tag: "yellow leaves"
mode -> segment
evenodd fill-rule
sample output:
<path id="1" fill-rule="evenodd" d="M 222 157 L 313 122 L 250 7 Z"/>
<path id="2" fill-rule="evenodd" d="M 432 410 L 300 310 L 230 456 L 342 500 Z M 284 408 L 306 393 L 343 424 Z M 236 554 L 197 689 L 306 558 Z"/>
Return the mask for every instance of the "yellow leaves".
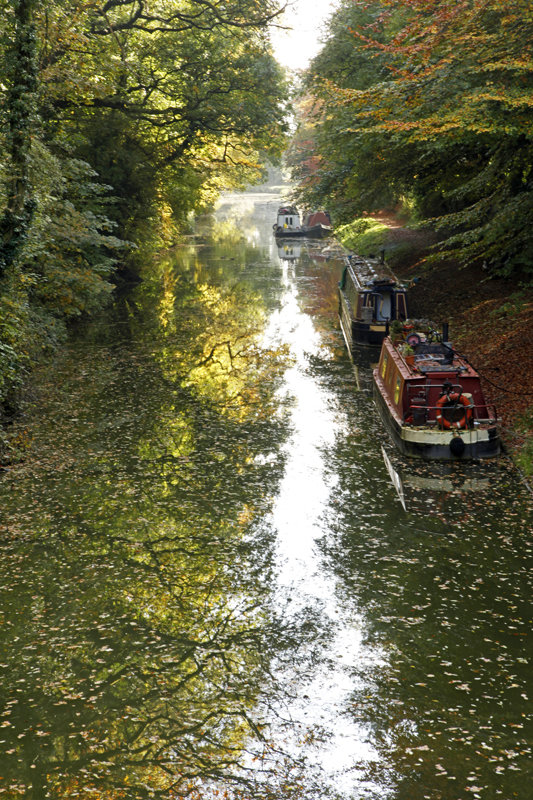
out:
<path id="1" fill-rule="evenodd" d="M 176 286 L 178 281 L 176 276 L 171 270 L 167 269 L 164 273 L 163 278 L 163 289 L 159 305 L 159 310 L 158 314 L 161 327 L 165 330 L 173 320 L 176 299 Z"/>
<path id="2" fill-rule="evenodd" d="M 239 525 L 245 527 L 251 523 L 255 518 L 256 514 L 256 510 L 252 507 L 245 505 L 239 513 L 238 520 Z"/>
<path id="3" fill-rule="evenodd" d="M 533 62 L 531 59 L 523 57 L 521 58 L 517 58 L 512 55 L 506 59 L 494 61 L 490 61 L 480 66 L 480 71 L 507 71 L 511 70 L 527 72 L 533 72 Z"/>
<path id="4" fill-rule="evenodd" d="M 509 91 L 502 88 L 503 89 L 483 92 L 473 96 L 472 99 L 486 101 L 498 102 L 513 108 L 529 108 L 533 107 L 533 94 L 526 94 L 528 93 L 510 95 Z"/>

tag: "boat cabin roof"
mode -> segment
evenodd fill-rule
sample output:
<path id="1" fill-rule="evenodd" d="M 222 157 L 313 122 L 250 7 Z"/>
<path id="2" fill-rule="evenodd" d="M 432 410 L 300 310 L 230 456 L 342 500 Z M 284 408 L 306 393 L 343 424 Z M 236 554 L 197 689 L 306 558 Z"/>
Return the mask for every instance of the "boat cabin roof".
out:
<path id="1" fill-rule="evenodd" d="M 478 374 L 465 359 L 455 352 L 451 344 L 437 343 L 431 344 L 419 344 L 414 346 L 415 360 L 416 371 L 421 374 L 436 373 L 442 374 L 448 372 L 457 374 L 473 376 Z"/>
<path id="2" fill-rule="evenodd" d="M 311 226 L 320 224 L 324 226 L 331 227 L 331 219 L 328 212 L 321 211 L 313 212 L 306 215 L 304 219 L 304 225 Z"/>
<path id="3" fill-rule="evenodd" d="M 284 206 L 279 207 L 278 212 L 278 216 L 281 215 L 298 215 L 299 213 L 296 207 L 288 205 Z"/>
<path id="4" fill-rule="evenodd" d="M 357 256 L 347 256 L 347 274 L 359 292 L 378 292 L 388 287 L 392 290 L 399 290 L 404 291 L 405 287 L 399 283 L 395 275 L 385 263 L 375 260 L 371 260 Z"/>
<path id="5" fill-rule="evenodd" d="M 404 375 L 405 379 L 417 381 L 424 376 L 431 381 L 441 381 L 449 377 L 470 378 L 479 377 L 477 372 L 465 358 L 456 352 L 450 342 L 422 342 L 411 345 L 414 355 L 414 362 L 408 366 L 402 354 L 402 343 L 398 346 L 392 343 L 389 336 L 384 341 L 384 346 L 390 351 L 400 367 L 400 372 Z"/>

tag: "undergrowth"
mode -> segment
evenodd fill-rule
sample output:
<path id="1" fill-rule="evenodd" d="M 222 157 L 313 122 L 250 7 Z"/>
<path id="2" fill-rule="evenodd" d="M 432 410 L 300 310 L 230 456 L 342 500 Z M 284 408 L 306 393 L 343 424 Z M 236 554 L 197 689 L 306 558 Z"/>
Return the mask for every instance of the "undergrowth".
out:
<path id="1" fill-rule="evenodd" d="M 514 458 L 520 468 L 529 479 L 533 478 L 533 406 L 530 406 L 526 412 L 520 417 L 516 426 L 518 434 L 523 437 L 522 442 Z"/>
<path id="2" fill-rule="evenodd" d="M 370 217 L 361 217 L 356 219 L 349 223 L 338 227 L 335 231 L 335 235 L 345 247 L 363 256 L 370 257 L 378 256 L 380 252 L 384 247 L 389 230 L 388 226 L 381 222 Z"/>

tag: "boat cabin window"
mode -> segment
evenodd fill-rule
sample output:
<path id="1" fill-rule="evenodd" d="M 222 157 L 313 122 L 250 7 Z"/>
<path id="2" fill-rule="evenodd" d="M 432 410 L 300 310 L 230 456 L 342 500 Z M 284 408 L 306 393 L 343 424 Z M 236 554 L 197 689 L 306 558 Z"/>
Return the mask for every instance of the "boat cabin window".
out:
<path id="1" fill-rule="evenodd" d="M 279 215 L 278 218 L 278 225 L 282 227 L 295 227 L 299 225 L 299 218 L 292 215 Z"/>
<path id="2" fill-rule="evenodd" d="M 356 315 L 358 319 L 361 319 L 369 323 L 374 316 L 374 302 L 372 294 L 373 293 L 367 292 L 360 293 L 359 291 L 357 302 L 357 311 Z M 370 309 L 370 312 L 365 312 L 364 309 Z"/>
<path id="3" fill-rule="evenodd" d="M 407 320 L 407 311 L 405 293 L 398 293 L 396 296 L 396 313 L 397 319 L 402 320 Z"/>
<path id="4" fill-rule="evenodd" d="M 399 403 L 400 396 L 401 380 L 400 376 L 398 376 L 396 380 L 394 392 L 394 399 L 395 405 Z"/>
<path id="5" fill-rule="evenodd" d="M 381 371 L 381 375 L 384 380 L 387 369 L 388 363 L 388 353 L 384 351 L 382 362 Z"/>

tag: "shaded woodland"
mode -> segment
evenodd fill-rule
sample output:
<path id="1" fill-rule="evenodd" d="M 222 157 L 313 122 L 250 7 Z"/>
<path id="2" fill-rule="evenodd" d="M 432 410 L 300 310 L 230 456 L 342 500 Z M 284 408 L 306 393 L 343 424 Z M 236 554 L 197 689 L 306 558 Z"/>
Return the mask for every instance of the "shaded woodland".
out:
<path id="1" fill-rule="evenodd" d="M 258 3 L 254 0 L 177 0 L 105 0 L 88 3 L 84 0 L 3 0 L 0 4 L 2 114 L 0 132 L 4 157 L 0 169 L 0 408 L 5 418 L 17 407 L 19 390 L 33 362 L 64 339 L 69 321 L 101 308 L 118 282 L 135 276 L 145 254 L 169 245 L 190 225 L 191 215 L 210 206 L 221 188 L 237 187 L 260 179 L 267 162 L 277 158 L 285 145 L 287 90 L 283 73 L 273 57 L 268 33 L 284 5 L 275 0 Z"/>

